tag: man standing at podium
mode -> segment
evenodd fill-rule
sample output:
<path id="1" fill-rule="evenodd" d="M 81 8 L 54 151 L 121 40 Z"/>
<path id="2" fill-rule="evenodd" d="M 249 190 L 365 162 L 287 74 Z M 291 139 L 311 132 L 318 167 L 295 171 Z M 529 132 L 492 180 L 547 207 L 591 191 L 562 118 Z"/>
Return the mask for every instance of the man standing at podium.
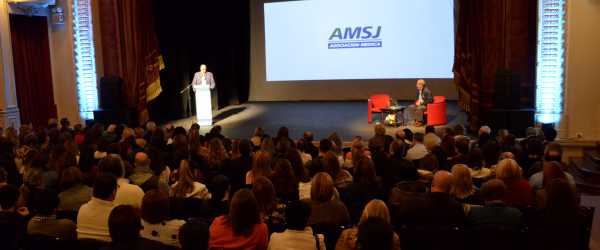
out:
<path id="1" fill-rule="evenodd" d="M 207 67 L 205 64 L 201 64 L 200 67 L 200 71 L 195 73 L 192 83 L 194 85 L 206 85 L 210 86 L 211 92 L 211 102 L 212 110 L 214 111 L 218 110 L 218 104 L 217 93 L 215 87 L 215 81 L 212 73 L 207 71 Z"/>

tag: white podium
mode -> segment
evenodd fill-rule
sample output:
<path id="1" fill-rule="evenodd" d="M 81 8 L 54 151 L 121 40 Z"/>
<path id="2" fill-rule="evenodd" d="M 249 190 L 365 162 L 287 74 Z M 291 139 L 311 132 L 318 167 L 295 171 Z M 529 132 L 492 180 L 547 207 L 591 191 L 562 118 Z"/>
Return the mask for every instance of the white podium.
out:
<path id="1" fill-rule="evenodd" d="M 212 126 L 212 118 L 211 95 L 211 91 L 209 85 L 203 84 L 198 85 L 193 85 L 195 95 L 196 117 L 197 123 L 201 126 Z"/>

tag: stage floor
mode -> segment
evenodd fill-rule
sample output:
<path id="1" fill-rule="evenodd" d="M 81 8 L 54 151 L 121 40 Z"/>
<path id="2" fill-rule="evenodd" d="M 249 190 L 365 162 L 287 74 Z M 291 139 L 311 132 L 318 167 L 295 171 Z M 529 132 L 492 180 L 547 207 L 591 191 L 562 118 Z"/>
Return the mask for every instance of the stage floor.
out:
<path id="1" fill-rule="evenodd" d="M 250 138 L 256 127 L 263 127 L 268 134 L 274 136 L 281 125 L 289 128 L 291 138 L 300 138 L 305 130 L 314 132 L 316 140 L 326 137 L 334 131 L 338 133 L 344 141 L 350 141 L 353 136 L 361 136 L 365 139 L 372 137 L 374 122 L 368 125 L 367 118 L 367 101 L 361 101 L 333 102 L 323 101 L 321 102 L 251 102 L 234 106 L 229 106 L 216 112 L 213 120 L 215 125 L 223 126 L 223 135 L 232 138 Z M 467 125 L 467 114 L 459 108 L 455 101 L 448 101 L 447 108 L 448 127 L 458 124 Z M 171 122 L 176 126 L 182 126 L 187 129 L 195 122 L 195 116 Z M 387 133 L 392 134 L 397 130 L 406 127 L 387 127 Z M 424 127 L 417 128 L 409 127 L 414 131 L 423 131 Z M 202 127 L 203 132 L 209 131 L 210 127 Z M 375 114 L 374 119 L 379 118 L 379 114 Z M 404 105 L 411 104 L 407 102 L 399 104 Z"/>

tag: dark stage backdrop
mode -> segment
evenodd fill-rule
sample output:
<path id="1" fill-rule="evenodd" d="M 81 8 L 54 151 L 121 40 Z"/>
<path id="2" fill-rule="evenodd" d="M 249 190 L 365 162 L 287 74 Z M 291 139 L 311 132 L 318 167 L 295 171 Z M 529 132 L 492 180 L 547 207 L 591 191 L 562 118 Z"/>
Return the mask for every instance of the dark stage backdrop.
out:
<path id="1" fill-rule="evenodd" d="M 190 1 L 153 0 L 155 24 L 160 50 L 165 62 L 165 69 L 161 71 L 161 83 L 163 92 L 154 102 L 150 103 L 151 118 L 158 121 L 167 121 L 186 117 L 187 110 L 184 109 L 186 102 L 192 95 L 180 95 L 179 91 L 191 82 L 194 73 L 198 71 L 200 64 L 207 64 L 209 71 L 213 72 L 217 86 L 220 109 L 228 105 L 243 103 L 248 100 L 249 82 L 250 27 L 249 6 L 249 0 Z"/>

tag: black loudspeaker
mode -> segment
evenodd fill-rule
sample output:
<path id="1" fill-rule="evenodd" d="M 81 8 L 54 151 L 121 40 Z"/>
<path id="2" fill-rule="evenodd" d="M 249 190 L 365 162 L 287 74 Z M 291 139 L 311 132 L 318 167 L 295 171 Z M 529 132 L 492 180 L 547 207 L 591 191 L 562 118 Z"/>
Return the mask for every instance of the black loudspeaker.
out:
<path id="1" fill-rule="evenodd" d="M 516 108 L 520 108 L 520 99 L 521 95 L 520 86 L 520 75 L 514 72 L 507 70 L 498 70 L 495 75 L 494 94 L 494 107 L 499 108 L 505 108 L 509 109 Z"/>
<path id="2" fill-rule="evenodd" d="M 119 110 L 123 108 L 122 101 L 122 97 L 121 93 L 123 81 L 120 77 L 114 76 L 105 76 L 100 79 L 99 92 L 99 103 L 100 109 L 107 110 Z"/>
<path id="3" fill-rule="evenodd" d="M 524 137 L 525 135 L 526 128 L 534 125 L 534 117 L 535 109 L 491 109 L 488 113 L 487 121 L 489 122 L 489 126 L 496 129 L 507 129 L 510 133 L 514 134 L 518 137 Z"/>

